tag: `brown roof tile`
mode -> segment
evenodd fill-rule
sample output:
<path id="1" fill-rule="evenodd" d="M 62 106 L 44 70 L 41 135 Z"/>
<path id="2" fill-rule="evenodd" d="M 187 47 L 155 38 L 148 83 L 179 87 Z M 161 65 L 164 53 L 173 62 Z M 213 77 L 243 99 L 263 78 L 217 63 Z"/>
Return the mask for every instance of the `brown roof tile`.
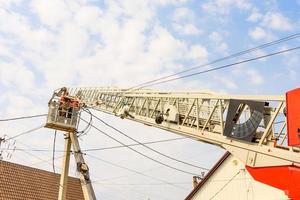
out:
<path id="1" fill-rule="evenodd" d="M 21 165 L 4 161 L 0 161 L 0 200 L 57 200 L 59 187 L 60 174 L 56 174 L 51 172 L 46 171 Z M 71 177 L 69 177 L 68 182 L 67 196 L 67 200 L 82 200 L 84 199 L 82 190 L 79 179 Z"/>

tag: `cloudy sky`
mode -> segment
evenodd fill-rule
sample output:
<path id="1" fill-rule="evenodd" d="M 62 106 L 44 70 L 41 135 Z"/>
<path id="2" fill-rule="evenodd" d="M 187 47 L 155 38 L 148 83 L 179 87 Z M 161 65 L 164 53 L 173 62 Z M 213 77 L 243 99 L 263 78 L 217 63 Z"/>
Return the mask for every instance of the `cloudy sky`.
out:
<path id="1" fill-rule="evenodd" d="M 51 97 L 53 90 L 63 86 L 116 86 L 126 88 L 155 78 L 174 73 L 268 42 L 296 33 L 300 32 L 300 1 L 284 1 L 268 0 L 264 1 L 232 0 L 213 0 L 209 1 L 185 0 L 66 0 L 0 0 L 0 118 L 14 117 L 47 113 L 47 100 Z M 86 159 L 90 167 L 97 197 L 104 199 L 183 199 L 192 188 L 191 175 L 175 171 L 148 160 L 123 147 L 111 150 L 93 151 L 87 153 Z M 190 78 L 156 86 L 155 89 L 170 90 L 207 90 L 237 94 L 284 94 L 287 90 L 299 87 L 300 83 L 299 50 L 289 53 Z M 41 129 L 33 133 L 16 138 L 16 147 L 26 149 L 28 151 L 5 151 L 3 155 L 6 160 L 52 171 L 52 158 L 53 130 Z M 217 147 L 184 139 L 180 140 L 150 145 L 155 149 L 174 157 L 209 169 L 224 152 Z M 100 117 L 142 142 L 174 138 L 179 137 L 173 134 L 96 112 Z M 44 118 L 10 122 L 0 122 L 0 136 L 12 136 L 44 124 Z M 93 130 L 81 138 L 82 149 L 107 147 L 119 144 Z M 300 45 L 299 38 L 294 40 L 251 53 L 232 60 L 228 60 L 213 67 L 294 47 Z M 196 173 L 201 172 L 197 169 L 180 164 L 162 157 L 141 147 L 134 148 L 152 157 L 175 167 Z M 133 142 L 104 127 L 98 123 L 93 123 L 128 145 Z M 63 133 L 58 133 L 56 150 L 63 150 Z M 61 152 L 57 152 L 55 163 L 58 172 L 61 165 Z M 33 149 L 43 149 L 51 151 L 40 152 L 29 151 Z M 76 176 L 73 165 L 71 175 Z M 7 158 L 7 153 L 12 153 L 12 158 Z"/>

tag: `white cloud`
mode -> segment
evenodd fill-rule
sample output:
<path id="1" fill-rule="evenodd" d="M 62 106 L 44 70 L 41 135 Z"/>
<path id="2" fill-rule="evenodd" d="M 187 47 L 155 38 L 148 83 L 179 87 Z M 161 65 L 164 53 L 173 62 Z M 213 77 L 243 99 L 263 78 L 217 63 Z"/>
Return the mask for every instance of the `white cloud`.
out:
<path id="1" fill-rule="evenodd" d="M 215 1 L 210 1 L 202 5 L 202 8 L 204 11 L 213 15 L 220 15 L 221 17 L 225 17 L 229 14 L 232 9 L 237 8 L 242 11 L 248 10 L 252 8 L 251 2 L 247 0 L 213 0 Z"/>
<path id="2" fill-rule="evenodd" d="M 264 29 L 260 27 L 256 27 L 255 29 L 249 31 L 249 33 L 248 33 L 251 38 L 255 40 L 259 40 L 267 38 L 268 35 Z"/>
<path id="3" fill-rule="evenodd" d="M 243 81 L 247 80 L 246 83 L 251 86 L 258 86 L 264 83 L 264 78 L 262 74 L 258 71 L 252 68 L 245 66 L 239 66 L 232 71 L 235 76 L 239 77 L 243 77 Z"/>
<path id="4" fill-rule="evenodd" d="M 213 32 L 209 35 L 209 39 L 210 39 L 215 42 L 218 43 L 222 42 L 223 39 L 221 35 L 219 34 L 221 33 L 219 33 L 215 31 Z"/>
<path id="5" fill-rule="evenodd" d="M 224 76 L 217 76 L 219 77 L 214 77 L 215 80 L 219 82 L 227 88 L 233 90 L 238 88 L 238 85 L 234 82 L 232 78 Z"/>
<path id="6" fill-rule="evenodd" d="M 263 15 L 256 10 L 258 9 L 253 9 L 253 11 L 251 15 L 247 18 L 248 21 L 255 22 L 260 22 L 258 26 L 249 30 L 248 35 L 254 40 L 273 40 L 275 37 L 272 32 L 277 31 L 289 31 L 293 30 L 293 25 L 289 19 L 278 12 L 267 12 L 267 13 Z"/>
<path id="7" fill-rule="evenodd" d="M 19 44 L 26 44 L 26 50 L 20 52 L 23 59 L 29 60 L 36 69 L 41 72 L 45 81 L 44 86 L 50 88 L 54 88 L 64 85 L 82 84 L 87 85 L 100 84 L 117 85 L 124 84 L 129 86 L 133 81 L 128 79 L 128 75 L 133 74 L 137 75 L 135 82 L 148 79 L 153 78 L 154 74 L 167 74 L 179 69 L 182 67 L 181 62 L 187 60 L 190 62 L 199 62 L 206 60 L 207 52 L 204 47 L 197 47 L 189 44 L 185 41 L 175 38 L 168 30 L 163 28 L 156 20 L 155 6 L 161 5 L 147 2 L 134 3 L 131 1 L 111 1 L 107 2 L 107 10 L 102 10 L 97 7 L 80 2 L 69 3 L 64 5 L 67 9 L 60 12 L 65 12 L 53 19 L 48 17 L 55 13 L 43 13 L 42 11 L 47 7 L 46 2 L 33 1 L 31 7 L 37 15 L 43 24 L 55 31 L 51 31 L 45 28 L 32 29 L 26 20 L 26 18 L 19 23 L 26 31 Z M 195 34 L 200 32 L 193 24 L 185 26 L 184 31 L 185 34 Z M 17 27 L 14 31 L 19 38 L 21 35 Z M 97 82 L 104 72 L 107 75 Z M 53 2 L 51 7 L 58 6 L 57 2 Z M 173 1 L 169 3 L 177 3 Z M 54 7 L 51 12 L 54 12 Z"/>
<path id="8" fill-rule="evenodd" d="M 228 48 L 228 46 L 226 42 L 224 42 L 223 35 L 221 35 L 221 33 L 215 31 L 213 32 L 209 35 L 209 39 L 215 44 L 216 48 L 215 48 L 217 52 L 223 54 L 227 54 Z"/>
<path id="9" fill-rule="evenodd" d="M 204 47 L 200 45 L 192 45 L 188 53 L 188 58 L 200 61 L 205 61 L 207 59 L 208 55 L 207 49 Z"/>
<path id="10" fill-rule="evenodd" d="M 179 40 L 175 38 L 172 34 L 165 29 L 161 27 L 158 26 L 154 29 L 152 37 L 150 38 L 149 43 L 148 52 L 150 53 L 150 57 L 153 59 L 157 60 L 157 58 L 164 64 L 162 65 L 168 66 L 174 61 L 178 60 L 183 59 L 188 49 L 188 48 L 184 41 Z"/>
<path id="11" fill-rule="evenodd" d="M 22 95 L 16 94 L 16 92 L 8 92 L 8 93 L 1 94 L 4 101 L 5 101 L 7 106 L 5 108 L 3 111 L 7 116 L 21 116 L 28 113 L 28 111 L 33 113 L 34 112 L 36 111 L 34 103 L 31 99 Z"/>
<path id="12" fill-rule="evenodd" d="M 262 20 L 263 15 L 256 9 L 253 9 L 252 13 L 251 14 L 247 19 L 247 21 L 254 22 L 258 22 L 261 18 Z"/>
<path id="13" fill-rule="evenodd" d="M 179 5 L 187 2 L 189 0 L 148 0 L 149 2 L 153 2 L 154 4 L 163 5 L 163 6 L 168 5 Z"/>
<path id="14" fill-rule="evenodd" d="M 185 35 L 198 35 L 202 33 L 203 32 L 194 25 L 192 24 L 181 24 L 173 23 L 173 27 L 175 31 L 176 31 L 180 34 Z"/>
<path id="15" fill-rule="evenodd" d="M 282 13 L 276 12 L 269 12 L 265 14 L 263 18 L 262 25 L 263 25 L 268 28 L 279 31 L 289 31 L 293 30 L 293 26 L 289 19 L 281 14 Z"/>
<path id="16" fill-rule="evenodd" d="M 0 56 L 8 57 L 9 58 L 13 58 L 14 56 L 13 52 L 12 54 L 10 47 L 9 49 L 8 47 L 5 40 L 4 40 L 0 38 Z"/>
<path id="17" fill-rule="evenodd" d="M 24 0 L 1 0 L 0 3 L 0 9 L 1 7 L 8 8 L 9 8 L 13 5 L 21 5 L 19 4 L 23 3 Z"/>
<path id="18" fill-rule="evenodd" d="M 75 20 L 78 24 L 84 28 L 85 28 L 93 33 L 97 33 L 97 29 L 99 26 L 98 24 L 100 19 L 101 19 L 103 12 L 100 8 L 93 6 L 84 6 L 80 7 L 76 15 L 75 16 Z"/>
<path id="19" fill-rule="evenodd" d="M 251 69 L 250 70 L 246 70 L 246 73 L 249 77 L 250 81 L 250 85 L 261 85 L 264 81 L 263 77 L 257 70 Z"/>
<path id="20" fill-rule="evenodd" d="M 194 21 L 195 19 L 195 15 L 194 11 L 188 8 L 184 7 L 182 7 L 175 9 L 175 11 L 173 13 L 172 19 L 177 22 L 180 21 Z"/>
<path id="21" fill-rule="evenodd" d="M 11 63 L 1 62 L 0 60 L 0 66 L 1 64 L 0 71 L 0 83 L 6 87 L 10 87 L 13 88 L 18 91 L 23 92 L 30 91 L 34 89 L 35 87 L 35 76 L 33 72 L 26 67 L 21 63 L 19 62 L 15 63 Z"/>
<path id="22" fill-rule="evenodd" d="M 175 9 L 175 11 L 173 12 L 172 19 L 173 23 L 172 26 L 175 31 L 182 35 L 197 35 L 202 33 L 202 30 L 199 29 L 195 23 L 195 15 L 194 11 L 188 8 L 184 7 L 182 7 Z"/>
<path id="23" fill-rule="evenodd" d="M 55 0 L 47 1 L 49 0 L 32 0 L 31 3 L 31 8 L 33 12 L 37 14 L 42 24 L 49 26 L 53 28 L 57 28 L 58 25 L 60 25 L 65 22 L 71 20 L 72 16 L 71 10 L 68 6 L 65 1 Z"/>
<path id="24" fill-rule="evenodd" d="M 19 14 L 13 12 L 9 12 L 5 9 L 0 8 L 0 25 L 1 23 L 0 30 L 2 31 L 0 32 L 13 34 L 13 36 L 21 36 L 20 32 L 24 33 L 22 34 L 27 34 L 30 29 L 27 18 Z"/>
<path id="25" fill-rule="evenodd" d="M 253 8 L 252 11 L 251 15 L 247 18 L 247 21 L 254 22 L 259 22 L 260 26 L 262 26 L 268 29 L 278 31 L 290 31 L 294 29 L 294 26 L 290 19 L 278 11 L 270 11 L 264 14 L 260 13 L 257 8 Z"/>

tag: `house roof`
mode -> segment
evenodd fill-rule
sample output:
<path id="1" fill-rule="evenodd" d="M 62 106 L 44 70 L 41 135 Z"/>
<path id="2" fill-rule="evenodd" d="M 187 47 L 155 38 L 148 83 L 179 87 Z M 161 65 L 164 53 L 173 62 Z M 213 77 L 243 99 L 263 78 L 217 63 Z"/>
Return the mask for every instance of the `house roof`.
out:
<path id="1" fill-rule="evenodd" d="M 0 199 L 19 200 L 57 200 L 59 188 L 60 174 L 58 174 L 38 169 L 9 162 L 0 160 Z M 67 192 L 67 196 L 66 200 L 82 200 L 84 199 L 80 181 L 78 178 L 69 177 L 68 180 Z"/>
<path id="2" fill-rule="evenodd" d="M 191 200 L 192 198 L 209 179 L 214 173 L 222 164 L 228 157 L 231 154 L 228 152 L 226 152 L 220 159 L 206 175 L 197 185 L 190 193 L 185 199 L 186 200 Z"/>

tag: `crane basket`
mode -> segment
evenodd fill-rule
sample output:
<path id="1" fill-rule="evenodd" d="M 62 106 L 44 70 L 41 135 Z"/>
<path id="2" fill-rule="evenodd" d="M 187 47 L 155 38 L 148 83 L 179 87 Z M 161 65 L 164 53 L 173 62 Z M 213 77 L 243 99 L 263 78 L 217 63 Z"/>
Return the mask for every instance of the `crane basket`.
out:
<path id="1" fill-rule="evenodd" d="M 78 100 L 69 96 L 62 96 L 59 98 L 54 98 L 50 100 L 49 105 L 47 120 L 45 127 L 53 129 L 58 130 L 69 132 L 73 132 L 77 129 L 79 110 L 79 105 Z"/>

